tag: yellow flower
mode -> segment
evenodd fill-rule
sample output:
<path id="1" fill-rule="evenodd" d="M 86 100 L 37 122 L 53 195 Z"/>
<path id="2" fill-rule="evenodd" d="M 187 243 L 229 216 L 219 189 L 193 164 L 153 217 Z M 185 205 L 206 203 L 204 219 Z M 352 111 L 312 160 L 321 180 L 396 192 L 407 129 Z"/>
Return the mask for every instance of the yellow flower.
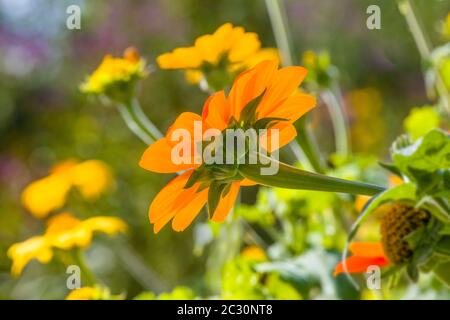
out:
<path id="1" fill-rule="evenodd" d="M 121 219 L 114 217 L 109 217 L 101 216 L 89 218 L 83 221 L 81 221 L 69 213 L 63 213 L 54 217 L 49 220 L 48 227 L 44 235 L 54 247 L 67 250 L 76 247 L 85 248 L 90 245 L 92 241 L 93 233 L 97 231 L 111 235 L 126 232 L 127 226 Z"/>
<path id="2" fill-rule="evenodd" d="M 118 90 L 122 90 L 125 84 L 131 84 L 138 79 L 143 78 L 147 75 L 145 60 L 141 58 L 135 47 L 126 49 L 122 58 L 117 58 L 107 54 L 97 69 L 81 84 L 80 88 L 82 92 L 96 94 L 103 94 L 110 95 L 111 91 Z"/>
<path id="3" fill-rule="evenodd" d="M 47 239 L 41 236 L 37 236 L 29 239 L 23 242 L 14 244 L 9 248 L 7 254 L 13 261 L 11 270 L 11 274 L 16 278 L 21 273 L 23 269 L 31 260 L 36 259 L 40 262 L 45 264 L 49 262 L 53 258 L 53 253 L 47 241 Z"/>
<path id="4" fill-rule="evenodd" d="M 259 262 L 267 260 L 267 258 L 266 254 L 263 249 L 262 249 L 258 246 L 248 246 L 242 250 L 241 254 L 240 254 L 242 258 L 249 260 L 255 261 L 259 261 Z"/>
<path id="5" fill-rule="evenodd" d="M 351 91 L 347 97 L 350 106 L 351 118 L 351 130 L 352 144 L 356 151 L 366 153 L 374 152 L 378 148 L 382 147 L 382 143 L 384 138 L 384 131 L 385 127 L 382 116 L 383 106 L 383 101 L 380 92 L 375 88 L 369 88 L 371 87 Z"/>
<path id="6" fill-rule="evenodd" d="M 192 83 L 198 83 L 204 77 L 207 79 L 209 84 L 217 84 L 219 76 L 223 81 L 219 85 L 231 84 L 223 80 L 230 80 L 223 73 L 231 73 L 234 75 L 239 72 L 252 67 L 258 63 L 265 60 L 275 60 L 279 62 L 279 57 L 277 49 L 260 49 L 261 44 L 256 33 L 251 32 L 247 32 L 241 27 L 235 27 L 230 23 L 226 23 L 221 26 L 212 34 L 203 35 L 197 38 L 193 46 L 189 47 L 181 47 L 176 49 L 171 52 L 160 55 L 157 59 L 159 66 L 163 69 L 186 69 L 186 79 Z"/>
<path id="7" fill-rule="evenodd" d="M 77 289 L 72 290 L 66 297 L 65 300 L 119 300 L 124 299 L 124 295 L 120 294 L 121 295 L 111 295 L 110 290 L 104 287 L 94 286 L 96 287 L 84 287 Z"/>
<path id="8" fill-rule="evenodd" d="M 81 288 L 72 290 L 66 297 L 65 300 L 97 300 L 101 293 L 98 288 L 88 287 L 83 287 Z"/>
<path id="9" fill-rule="evenodd" d="M 26 209 L 38 218 L 44 218 L 52 211 L 60 208 L 64 206 L 68 194 L 72 187 L 76 187 L 85 199 L 94 199 L 99 196 L 113 184 L 112 176 L 109 167 L 103 162 L 96 160 L 89 160 L 84 162 L 78 163 L 72 160 L 68 160 L 54 167 L 50 175 L 34 182 L 27 186 L 22 194 L 22 202 Z"/>
<path id="10" fill-rule="evenodd" d="M 14 244 L 8 249 L 8 255 L 13 261 L 11 272 L 13 276 L 19 276 L 23 269 L 31 260 L 36 259 L 42 263 L 49 263 L 53 256 L 53 248 L 68 250 L 76 247 L 85 248 L 91 244 L 94 232 L 100 232 L 112 235 L 119 233 L 124 233 L 127 229 L 127 225 L 121 219 L 114 217 L 100 216 L 94 217 L 81 221 L 69 213 L 62 213 L 49 220 L 47 228 L 43 235 L 33 237 L 23 242 Z"/>

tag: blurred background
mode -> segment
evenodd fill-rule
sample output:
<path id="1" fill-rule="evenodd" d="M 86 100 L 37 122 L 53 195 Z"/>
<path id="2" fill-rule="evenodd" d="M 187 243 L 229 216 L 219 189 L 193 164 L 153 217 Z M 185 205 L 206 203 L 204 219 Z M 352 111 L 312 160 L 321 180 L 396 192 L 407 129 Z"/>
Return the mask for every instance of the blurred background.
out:
<path id="1" fill-rule="evenodd" d="M 127 46 L 135 46 L 156 70 L 142 83 L 139 98 L 146 114 L 164 132 L 181 111 L 199 112 L 208 94 L 186 83 L 182 72 L 157 70 L 155 60 L 158 55 L 179 46 L 190 45 L 197 36 L 212 32 L 223 23 L 230 22 L 258 34 L 263 47 L 276 47 L 264 1 L 216 0 L 87 1 L 65 0 L 0 0 L 0 200 L 0 299 L 63 298 L 67 293 L 65 267 L 56 261 L 46 265 L 32 261 L 17 280 L 10 276 L 11 261 L 6 255 L 9 245 L 43 232 L 45 226 L 25 210 L 20 201 L 21 191 L 32 181 L 45 176 L 56 162 L 72 158 L 81 160 L 96 159 L 104 161 L 111 167 L 117 187 L 93 203 L 82 201 L 73 194 L 65 208 L 81 217 L 112 215 L 120 217 L 129 224 L 130 230 L 126 236 L 112 239 L 100 236 L 86 253 L 87 262 L 105 285 L 115 293 L 125 293 L 131 298 L 143 291 L 164 292 L 181 285 L 190 287 L 200 294 L 215 294 L 204 278 L 207 267 L 208 254 L 198 249 L 194 233 L 201 231 L 193 226 L 178 234 L 168 227 L 155 236 L 147 217 L 148 204 L 170 177 L 146 172 L 136 165 L 146 146 L 129 132 L 116 110 L 86 97 L 79 92 L 79 84 L 100 62 L 105 54 L 120 55 Z M 296 60 L 300 61 L 305 50 L 328 50 L 333 63 L 339 70 L 339 80 L 347 106 L 353 152 L 386 160 L 389 146 L 395 137 L 403 131 L 402 122 L 411 109 L 428 103 L 424 83 L 420 57 L 406 24 L 393 0 L 377 0 L 381 10 L 381 30 L 367 30 L 366 25 L 366 9 L 374 0 L 286 0 L 286 6 Z M 414 2 L 432 42 L 438 44 L 444 41 L 437 30 L 450 9 L 450 1 L 418 0 Z M 320 104 L 313 112 L 311 125 L 324 155 L 330 154 L 333 144 L 330 120 L 325 108 Z M 74 3 L 81 7 L 81 30 L 67 30 L 66 25 L 66 7 Z M 243 201 L 252 204 L 255 200 L 255 190 L 243 194 Z M 203 214 L 198 220 L 205 221 L 207 217 Z"/>

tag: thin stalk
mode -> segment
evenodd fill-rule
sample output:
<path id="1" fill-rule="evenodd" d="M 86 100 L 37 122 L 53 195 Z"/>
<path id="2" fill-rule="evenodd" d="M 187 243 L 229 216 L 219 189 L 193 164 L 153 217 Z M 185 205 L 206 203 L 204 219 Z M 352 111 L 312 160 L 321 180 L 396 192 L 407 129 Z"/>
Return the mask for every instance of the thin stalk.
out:
<path id="1" fill-rule="evenodd" d="M 286 15 L 284 7 L 283 0 L 266 0 L 265 2 L 271 23 L 276 43 L 281 53 L 282 65 L 287 66 L 294 65 L 295 61 L 291 51 L 290 38 Z M 312 134 L 303 122 L 301 130 L 305 132 L 296 143 L 299 143 L 304 155 L 306 156 L 311 167 L 313 167 L 316 172 L 323 172 L 320 156 L 317 151 L 318 149 L 313 138 L 311 140 Z M 300 158 L 298 160 L 304 163 L 304 159 Z"/>
<path id="2" fill-rule="evenodd" d="M 280 50 L 281 54 L 282 65 L 289 66 L 294 64 L 292 53 L 290 47 L 289 34 L 287 24 L 284 22 L 287 21 L 283 4 L 282 0 L 265 0 L 266 5 L 270 19 L 277 46 Z"/>
<path id="3" fill-rule="evenodd" d="M 324 89 L 320 94 L 322 99 L 328 108 L 332 122 L 333 127 L 334 131 L 336 152 L 343 155 L 348 155 L 350 151 L 347 126 L 347 122 L 343 112 L 343 109 L 338 99 L 334 93 L 329 89 Z"/>
<path id="4" fill-rule="evenodd" d="M 139 102 L 135 97 L 130 103 L 131 104 L 131 108 L 130 109 L 135 118 L 141 125 L 152 139 L 155 141 L 163 137 L 162 133 L 158 130 L 156 126 L 150 121 L 143 111 Z"/>
<path id="5" fill-rule="evenodd" d="M 405 18 L 408 26 L 413 37 L 421 57 L 424 61 L 428 61 L 430 59 L 432 50 L 414 12 L 414 10 L 409 0 L 401 0 L 399 4 L 399 9 Z M 436 89 L 440 96 L 442 100 L 444 109 L 449 115 L 450 109 L 449 93 L 441 76 L 439 70 L 438 71 L 434 65 L 433 68 L 436 79 Z"/>
<path id="6" fill-rule="evenodd" d="M 78 249 L 74 253 L 74 258 L 76 262 L 76 263 L 80 269 L 83 277 L 84 277 L 86 281 L 83 281 L 83 286 L 93 286 L 98 282 L 95 277 L 93 273 L 90 269 L 85 262 L 84 257 L 82 251 Z"/>
<path id="7" fill-rule="evenodd" d="M 154 140 L 149 134 L 142 129 L 134 119 L 130 111 L 128 106 L 122 104 L 118 104 L 117 107 L 128 128 L 139 138 L 145 143 L 145 144 L 150 145 Z"/>

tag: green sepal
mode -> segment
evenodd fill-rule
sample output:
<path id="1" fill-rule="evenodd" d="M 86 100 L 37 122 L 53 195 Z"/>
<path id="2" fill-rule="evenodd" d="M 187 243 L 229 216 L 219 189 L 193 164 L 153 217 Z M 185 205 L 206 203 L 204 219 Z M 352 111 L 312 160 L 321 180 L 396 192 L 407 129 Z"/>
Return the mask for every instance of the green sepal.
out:
<path id="1" fill-rule="evenodd" d="M 281 121 L 288 121 L 288 119 L 276 117 L 266 117 L 268 118 L 263 118 L 256 121 L 252 126 L 255 130 L 264 129 L 268 129 L 272 127 Z"/>
<path id="2" fill-rule="evenodd" d="M 249 102 L 242 110 L 240 114 L 240 119 L 238 120 L 242 123 L 253 123 L 256 121 L 257 115 L 257 109 L 265 93 L 265 89 L 261 94 Z"/>
<path id="3" fill-rule="evenodd" d="M 208 210 L 210 217 L 213 215 L 219 203 L 221 198 L 229 192 L 231 184 L 229 183 L 223 183 L 215 181 L 212 181 L 209 187 L 208 196 Z"/>

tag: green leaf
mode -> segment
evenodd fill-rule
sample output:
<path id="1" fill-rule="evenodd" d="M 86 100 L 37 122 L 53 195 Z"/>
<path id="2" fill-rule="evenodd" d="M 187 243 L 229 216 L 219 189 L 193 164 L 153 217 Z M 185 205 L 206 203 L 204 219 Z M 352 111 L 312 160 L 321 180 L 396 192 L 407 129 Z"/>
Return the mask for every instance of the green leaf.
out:
<path id="1" fill-rule="evenodd" d="M 450 236 L 443 236 L 436 245 L 434 249 L 437 254 L 443 255 L 448 257 L 449 259 L 450 257 Z"/>
<path id="2" fill-rule="evenodd" d="M 421 172 L 435 172 L 441 169 L 450 169 L 450 138 L 446 133 L 438 129 L 434 129 L 413 144 L 408 145 L 404 138 L 396 141 L 394 144 L 392 158 L 393 156 L 394 163 L 400 170 L 402 172 L 415 179 L 414 170 Z"/>
<path id="3" fill-rule="evenodd" d="M 437 265 L 433 271 L 437 278 L 444 284 L 448 287 L 450 288 L 450 271 L 449 273 L 450 267 L 450 261 L 446 262 L 444 262 Z"/>
<path id="4" fill-rule="evenodd" d="M 336 178 L 320 174 L 304 171 L 258 153 L 259 159 L 270 162 L 271 167 L 278 167 L 278 172 L 273 175 L 265 175 L 261 174 L 261 170 L 264 166 L 257 164 L 244 164 L 239 166 L 238 171 L 244 177 L 263 185 L 282 188 L 335 192 L 368 195 L 374 195 L 384 190 L 384 188 L 379 186 Z"/>
<path id="5" fill-rule="evenodd" d="M 390 163 L 382 162 L 378 162 L 379 165 L 390 172 L 402 178 L 402 174 L 400 170 L 394 165 Z"/>

